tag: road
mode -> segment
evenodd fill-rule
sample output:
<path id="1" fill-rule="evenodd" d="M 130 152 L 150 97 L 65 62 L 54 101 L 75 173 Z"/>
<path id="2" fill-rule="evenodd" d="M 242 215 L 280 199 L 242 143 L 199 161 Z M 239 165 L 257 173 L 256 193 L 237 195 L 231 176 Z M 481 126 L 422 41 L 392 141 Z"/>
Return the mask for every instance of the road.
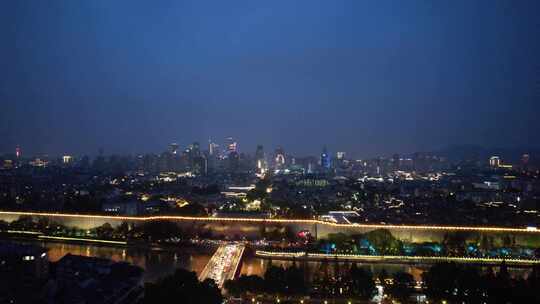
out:
<path id="1" fill-rule="evenodd" d="M 230 243 L 229 244 L 221 245 L 216 251 L 201 273 L 199 279 L 202 281 L 206 279 L 212 279 L 215 281 L 219 288 L 222 288 L 225 281 L 230 279 L 234 279 L 239 270 L 242 258 L 245 248 L 244 244 Z"/>

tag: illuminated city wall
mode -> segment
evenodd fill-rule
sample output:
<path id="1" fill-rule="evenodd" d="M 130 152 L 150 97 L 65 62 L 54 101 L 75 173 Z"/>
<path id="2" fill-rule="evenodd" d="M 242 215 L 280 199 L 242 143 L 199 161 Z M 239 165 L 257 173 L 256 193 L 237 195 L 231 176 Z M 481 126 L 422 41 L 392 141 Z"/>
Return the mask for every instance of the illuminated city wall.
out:
<path id="1" fill-rule="evenodd" d="M 489 230 L 457 230 L 449 228 L 447 229 L 432 229 L 429 227 L 415 227 L 414 229 L 408 228 L 401 228 L 393 226 L 383 228 L 390 231 L 394 237 L 402 241 L 415 243 L 428 242 L 442 242 L 446 234 L 461 233 L 466 236 L 468 241 L 479 240 L 481 237 L 486 236 L 493 239 L 496 244 L 501 243 L 503 237 L 509 236 L 514 240 L 516 245 L 521 246 L 529 246 L 540 247 L 540 233 L 523 230 L 519 231 L 498 231 L 497 229 Z M 317 238 L 327 238 L 329 234 L 338 233 L 344 233 L 349 235 L 365 233 L 383 227 L 349 227 L 317 224 Z"/>
<path id="2" fill-rule="evenodd" d="M 523 245 L 540 247 L 540 230 L 532 230 L 514 228 L 460 227 L 420 226 L 374 225 L 342 225 L 310 220 L 279 220 L 215 218 L 202 218 L 167 216 L 145 217 L 126 217 L 55 214 L 12 212 L 0 212 L 0 219 L 9 222 L 16 220 L 21 216 L 30 215 L 36 220 L 40 217 L 45 217 L 53 221 L 69 227 L 76 227 L 80 229 L 91 229 L 109 222 L 114 228 L 124 222 L 137 225 L 147 221 L 167 220 L 176 222 L 185 231 L 193 232 L 197 234 L 211 233 L 212 237 L 239 239 L 245 237 L 249 239 L 257 239 L 263 237 L 263 231 L 270 233 L 275 230 L 285 233 L 285 232 L 294 233 L 304 230 L 310 231 L 315 238 L 325 238 L 334 233 L 344 233 L 348 235 L 359 234 L 382 228 L 389 230 L 395 237 L 403 241 L 412 242 L 441 242 L 446 234 L 458 232 L 466 234 L 471 241 L 485 235 L 492 237 L 497 241 L 508 235 L 514 239 L 517 245 Z"/>

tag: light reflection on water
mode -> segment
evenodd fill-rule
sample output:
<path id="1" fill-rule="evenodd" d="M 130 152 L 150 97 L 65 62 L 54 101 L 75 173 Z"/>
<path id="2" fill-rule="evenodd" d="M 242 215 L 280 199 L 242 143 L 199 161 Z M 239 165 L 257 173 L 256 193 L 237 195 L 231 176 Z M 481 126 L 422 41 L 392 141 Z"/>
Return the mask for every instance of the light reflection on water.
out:
<path id="1" fill-rule="evenodd" d="M 425 266 L 415 266 L 400 264 L 369 264 L 357 263 L 357 267 L 365 267 L 367 268 L 376 275 L 380 273 L 384 270 L 390 275 L 395 272 L 404 271 L 412 274 L 416 281 L 421 280 L 421 274 L 429 268 Z M 242 267 L 241 274 L 250 275 L 262 275 L 270 263 L 270 260 L 255 258 L 249 258 L 245 259 Z M 325 264 L 330 274 L 334 274 L 337 266 L 338 271 L 343 272 L 345 268 L 350 268 L 351 264 L 350 263 L 340 262 L 336 265 L 334 261 L 329 261 Z M 311 280 L 314 274 L 321 271 L 324 266 L 322 262 L 316 262 L 307 262 L 305 266 L 308 270 L 308 276 Z M 293 261 L 286 261 L 272 260 L 272 265 L 284 267 L 288 267 L 292 265 Z M 296 265 L 301 267 L 301 262 L 297 260 Z"/>
<path id="2" fill-rule="evenodd" d="M 122 261 L 127 262 L 145 269 L 144 278 L 145 282 L 154 281 L 173 272 L 178 268 L 183 268 L 200 273 L 211 257 L 211 253 L 201 252 L 203 253 L 188 253 L 150 250 L 144 249 L 101 246 L 91 245 L 71 244 L 51 242 L 41 242 L 40 245 L 48 249 L 48 254 L 50 262 L 56 262 L 68 253 L 75 255 L 79 255 L 111 259 L 118 262 Z"/>
<path id="3" fill-rule="evenodd" d="M 152 250 L 137 248 L 128 248 L 93 245 L 74 244 L 54 242 L 40 242 L 40 245 L 48 249 L 49 260 L 53 262 L 57 261 L 65 255 L 69 253 L 76 255 L 90 256 L 110 259 L 114 261 L 122 261 L 131 263 L 145 269 L 144 278 L 146 282 L 154 281 L 173 272 L 176 268 L 183 268 L 200 274 L 211 257 L 212 253 L 206 252 L 182 252 L 181 248 L 178 252 Z M 401 264 L 364 264 L 358 263 L 358 267 L 368 267 L 376 276 L 384 270 L 389 274 L 402 271 L 412 274 L 416 281 L 420 281 L 422 273 L 430 267 Z M 263 276 L 266 269 L 270 262 L 269 260 L 252 257 L 244 257 L 240 274 Z M 314 273 L 321 272 L 322 262 L 307 262 L 308 277 L 313 278 Z M 528 269 L 509 268 L 512 274 L 518 276 L 526 276 Z M 292 265 L 292 261 L 284 261 L 272 260 L 272 265 L 287 267 Z M 336 269 L 335 261 L 327 261 L 326 266 L 331 275 Z M 350 266 L 350 263 L 339 262 L 336 268 L 342 270 Z M 296 261 L 297 265 L 300 266 L 300 262 Z"/>

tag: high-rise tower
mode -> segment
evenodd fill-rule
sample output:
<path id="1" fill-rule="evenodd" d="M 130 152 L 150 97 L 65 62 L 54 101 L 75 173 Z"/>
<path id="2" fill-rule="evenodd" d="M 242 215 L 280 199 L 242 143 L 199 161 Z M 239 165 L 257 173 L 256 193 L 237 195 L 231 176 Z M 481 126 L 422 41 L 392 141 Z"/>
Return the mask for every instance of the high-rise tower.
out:
<path id="1" fill-rule="evenodd" d="M 278 147 L 275 152 L 275 167 L 279 169 L 285 165 L 285 155 L 284 151 L 282 147 Z"/>
<path id="2" fill-rule="evenodd" d="M 327 148 L 328 147 L 324 146 L 321 155 L 320 163 L 321 161 L 321 167 L 325 169 L 330 169 L 331 165 L 330 158 L 330 156 L 327 150 Z"/>
<path id="3" fill-rule="evenodd" d="M 258 145 L 256 150 L 255 155 L 256 166 L 258 170 L 259 171 L 264 170 L 266 167 L 266 162 L 263 147 L 262 145 Z"/>
<path id="4" fill-rule="evenodd" d="M 170 146 L 170 152 L 175 155 L 178 153 L 179 144 L 177 143 L 171 143 Z"/>

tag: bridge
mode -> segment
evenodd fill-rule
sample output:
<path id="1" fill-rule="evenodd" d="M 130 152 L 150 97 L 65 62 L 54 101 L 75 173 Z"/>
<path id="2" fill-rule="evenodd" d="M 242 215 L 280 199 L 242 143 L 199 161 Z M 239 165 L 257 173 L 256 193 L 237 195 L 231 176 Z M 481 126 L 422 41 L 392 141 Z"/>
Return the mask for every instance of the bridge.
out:
<path id="1" fill-rule="evenodd" d="M 213 279 L 221 290 L 222 286 L 226 280 L 234 279 L 240 271 L 242 257 L 245 249 L 245 244 L 229 243 L 219 247 L 209 261 L 199 276 L 199 280 Z"/>

